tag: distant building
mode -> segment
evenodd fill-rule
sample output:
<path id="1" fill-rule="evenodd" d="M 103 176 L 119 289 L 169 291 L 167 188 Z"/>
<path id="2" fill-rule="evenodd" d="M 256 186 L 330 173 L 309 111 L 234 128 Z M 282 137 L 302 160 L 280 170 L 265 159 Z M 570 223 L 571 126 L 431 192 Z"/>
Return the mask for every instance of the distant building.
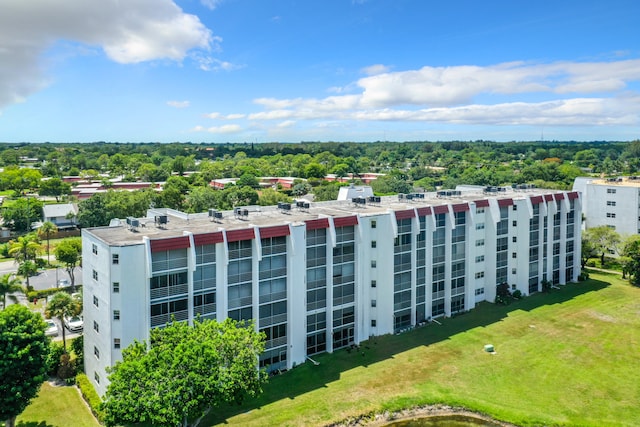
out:
<path id="1" fill-rule="evenodd" d="M 43 214 L 44 222 L 51 221 L 59 230 L 77 227 L 77 217 L 78 209 L 75 204 L 67 203 L 69 204 L 49 204 L 43 206 Z"/>
<path id="2" fill-rule="evenodd" d="M 640 177 L 628 176 L 629 177 L 605 178 L 579 177 L 574 180 L 573 190 L 581 192 L 583 201 L 583 213 L 585 217 L 585 229 L 601 226 L 607 226 L 612 228 L 622 235 L 631 235 L 640 233 Z"/>
<path id="3" fill-rule="evenodd" d="M 249 206 L 230 211 L 189 214 L 167 209 L 149 210 L 146 217 L 111 222 L 113 226 L 82 229 L 85 371 L 101 396 L 106 392 L 107 380 L 106 368 L 121 360 L 121 351 L 135 340 L 147 340 L 151 329 L 164 325 L 171 320 L 193 322 L 198 316 L 203 319 L 251 319 L 266 336 L 266 349 L 258 362 L 269 370 L 289 369 L 316 354 L 356 345 L 373 336 L 396 333 L 437 318 L 473 309 L 479 301 L 495 301 L 497 284 L 506 284 L 525 295 L 540 291 L 543 279 L 559 285 L 576 280 L 580 272 L 581 204 L 579 193 L 536 189 L 524 190 L 494 187 L 464 191 L 458 190 L 379 197 L 371 195 L 337 201 L 310 203 L 281 203 L 277 206 Z"/>

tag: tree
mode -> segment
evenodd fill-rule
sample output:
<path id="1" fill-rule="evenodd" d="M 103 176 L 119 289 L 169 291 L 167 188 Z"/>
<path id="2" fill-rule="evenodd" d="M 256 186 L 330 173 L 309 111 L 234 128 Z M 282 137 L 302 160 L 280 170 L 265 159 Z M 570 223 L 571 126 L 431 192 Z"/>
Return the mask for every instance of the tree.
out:
<path id="1" fill-rule="evenodd" d="M 55 178 L 43 179 L 40 184 L 39 195 L 42 196 L 52 196 L 56 198 L 56 201 L 59 201 L 59 198 L 64 195 L 69 195 L 72 193 L 70 184 L 63 181 L 60 178 L 54 177 Z"/>
<path id="2" fill-rule="evenodd" d="M 70 276 L 72 290 L 75 286 L 75 279 L 74 270 L 80 261 L 82 248 L 81 239 L 79 238 L 69 238 L 61 241 L 57 246 L 55 250 L 55 255 L 57 260 L 65 265 L 65 269 Z"/>
<path id="3" fill-rule="evenodd" d="M 582 241 L 581 246 L 581 266 L 584 270 L 589 259 L 598 255 L 595 249 L 591 240 L 587 239 L 584 233 L 581 240 Z"/>
<path id="4" fill-rule="evenodd" d="M 6 207 L 2 215 L 3 216 L 4 224 L 15 231 L 27 232 L 31 231 L 31 224 L 36 221 L 39 221 L 42 217 L 42 212 L 43 202 L 37 199 L 29 197 L 18 198 L 13 204 Z"/>
<path id="5" fill-rule="evenodd" d="M 620 235 L 613 229 L 606 226 L 598 226 L 586 230 L 584 234 L 585 239 L 590 242 L 594 249 L 601 256 L 601 266 L 604 267 L 605 263 L 605 257 L 608 252 L 616 252 L 621 241 Z"/>
<path id="6" fill-rule="evenodd" d="M 47 264 L 51 265 L 50 264 L 50 239 L 51 235 L 57 233 L 58 229 L 56 225 L 50 221 L 45 221 L 42 225 L 37 232 L 39 237 L 45 237 L 47 244 Z"/>
<path id="7" fill-rule="evenodd" d="M 64 317 L 72 317 L 78 315 L 82 312 L 82 309 L 80 301 L 71 297 L 68 293 L 61 291 L 54 294 L 49 301 L 45 309 L 45 316 L 48 318 L 57 318 L 61 325 L 64 352 L 66 352 L 66 340 L 64 322 Z"/>
<path id="8" fill-rule="evenodd" d="M 18 292 L 23 293 L 25 292 L 20 280 L 13 276 L 13 274 L 4 274 L 0 279 L 0 294 L 2 297 L 2 305 L 3 309 L 6 308 L 6 296 L 8 295 L 15 302 L 17 302 L 17 298 L 11 294 Z"/>
<path id="9" fill-rule="evenodd" d="M 41 248 L 40 244 L 35 241 L 35 235 L 30 234 L 28 235 L 18 237 L 16 241 L 11 241 L 9 247 L 9 253 L 16 261 L 20 266 L 30 261 L 34 260 L 38 252 Z M 32 270 L 30 269 L 23 269 L 27 287 L 29 289 L 29 277 Z"/>
<path id="10" fill-rule="evenodd" d="M 0 313 L 0 419 L 6 420 L 5 427 L 14 427 L 16 417 L 23 412 L 30 402 L 37 394 L 41 384 L 46 379 L 47 359 L 49 348 L 49 341 L 44 332 L 46 327 L 40 314 L 30 312 L 24 305 L 13 305 Z"/>
<path id="11" fill-rule="evenodd" d="M 266 379 L 266 372 L 257 369 L 258 356 L 264 349 L 264 334 L 256 332 L 253 324 L 226 319 L 222 324 L 212 320 L 196 321 L 193 326 L 174 321 L 165 327 L 151 330 L 150 343 L 136 341 L 123 351 L 122 359 L 109 369 L 109 383 L 103 405 L 106 426 L 146 422 L 161 426 L 196 426 L 204 415 L 212 408 L 226 402 L 239 404 L 247 396 L 257 395 Z"/>
<path id="12" fill-rule="evenodd" d="M 640 236 L 635 235 L 628 238 L 625 243 L 622 252 L 624 258 L 623 265 L 623 272 L 629 275 L 629 282 L 635 286 L 640 286 Z"/>

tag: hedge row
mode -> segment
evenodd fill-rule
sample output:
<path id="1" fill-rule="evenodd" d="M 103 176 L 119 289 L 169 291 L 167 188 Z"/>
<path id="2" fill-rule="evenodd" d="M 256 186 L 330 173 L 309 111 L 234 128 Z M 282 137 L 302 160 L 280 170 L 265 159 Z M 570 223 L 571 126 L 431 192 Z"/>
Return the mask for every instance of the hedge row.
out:
<path id="1" fill-rule="evenodd" d="M 95 390 L 93 386 L 86 375 L 81 373 L 76 376 L 76 383 L 79 388 L 84 399 L 86 401 L 95 417 L 102 423 L 104 419 L 104 414 L 101 408 L 101 399 Z"/>

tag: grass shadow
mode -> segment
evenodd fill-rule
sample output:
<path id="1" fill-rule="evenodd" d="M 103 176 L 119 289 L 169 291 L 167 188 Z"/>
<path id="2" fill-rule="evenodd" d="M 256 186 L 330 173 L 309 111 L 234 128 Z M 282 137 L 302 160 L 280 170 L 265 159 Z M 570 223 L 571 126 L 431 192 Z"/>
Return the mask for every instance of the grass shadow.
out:
<path id="1" fill-rule="evenodd" d="M 270 403 L 284 399 L 294 399 L 298 396 L 318 388 L 323 388 L 340 378 L 341 373 L 358 367 L 367 367 L 372 364 L 391 358 L 398 354 L 420 346 L 427 346 L 444 340 L 473 328 L 487 326 L 505 319 L 510 312 L 518 310 L 530 311 L 539 307 L 563 303 L 586 293 L 599 291 L 611 285 L 604 281 L 590 279 L 584 282 L 568 284 L 544 293 L 539 293 L 514 301 L 506 306 L 484 302 L 477 304 L 473 310 L 450 318 L 438 319 L 439 324 L 432 322 L 400 334 L 373 337 L 357 346 L 338 350 L 331 354 L 325 353 L 311 357 L 320 365 L 309 363 L 302 364 L 283 374 L 271 377 L 262 394 L 256 398 L 250 399 L 240 405 L 218 407 L 207 416 L 202 425 L 225 424 L 227 419 L 236 415 L 254 410 Z"/>
<path id="2" fill-rule="evenodd" d="M 49 424 L 45 421 L 30 421 L 28 422 L 20 421 L 16 423 L 16 427 L 54 427 L 53 425 Z"/>

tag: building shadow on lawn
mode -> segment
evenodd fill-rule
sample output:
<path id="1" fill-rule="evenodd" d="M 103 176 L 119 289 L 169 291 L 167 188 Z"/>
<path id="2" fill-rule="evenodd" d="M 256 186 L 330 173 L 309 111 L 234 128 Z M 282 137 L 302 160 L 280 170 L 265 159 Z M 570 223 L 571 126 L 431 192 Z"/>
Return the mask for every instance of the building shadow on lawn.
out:
<path id="1" fill-rule="evenodd" d="M 427 346 L 447 339 L 457 334 L 478 327 L 486 326 L 500 321 L 507 317 L 510 312 L 518 310 L 530 311 L 539 307 L 563 303 L 586 293 L 599 291 L 609 286 L 607 282 L 591 279 L 587 281 L 564 285 L 546 292 L 539 293 L 514 301 L 507 305 L 503 305 L 481 302 L 471 311 L 444 319 L 438 319 L 439 324 L 431 322 L 398 334 L 373 337 L 357 346 L 337 350 L 331 354 L 325 353 L 311 357 L 318 365 L 308 362 L 298 366 L 291 370 L 271 377 L 262 394 L 256 398 L 245 401 L 242 405 L 224 406 L 217 408 L 208 415 L 202 425 L 225 424 L 227 418 L 256 409 L 282 399 L 291 399 L 315 389 L 326 387 L 328 383 L 338 380 L 343 372 L 359 367 L 366 367 L 377 362 L 391 358 L 400 353 L 421 346 Z"/>
<path id="2" fill-rule="evenodd" d="M 53 425 L 49 424 L 45 421 L 31 421 L 27 422 L 21 421 L 16 422 L 16 427 L 54 427 Z"/>

